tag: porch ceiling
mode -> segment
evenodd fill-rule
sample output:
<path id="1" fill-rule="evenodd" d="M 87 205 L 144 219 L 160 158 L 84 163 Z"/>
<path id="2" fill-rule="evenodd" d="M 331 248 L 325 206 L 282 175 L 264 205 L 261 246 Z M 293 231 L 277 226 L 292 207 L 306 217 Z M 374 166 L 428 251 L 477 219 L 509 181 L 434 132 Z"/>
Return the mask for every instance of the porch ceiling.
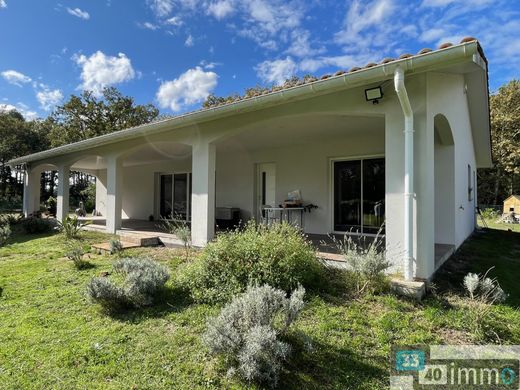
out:
<path id="1" fill-rule="evenodd" d="M 314 114 L 295 117 L 288 117 L 262 121 L 249 126 L 233 137 L 221 141 L 216 145 L 221 149 L 243 148 L 250 150 L 308 144 L 320 140 L 325 136 L 329 140 L 360 135 L 379 135 L 384 138 L 385 120 L 383 116 L 357 116 L 335 115 L 319 115 Z"/>

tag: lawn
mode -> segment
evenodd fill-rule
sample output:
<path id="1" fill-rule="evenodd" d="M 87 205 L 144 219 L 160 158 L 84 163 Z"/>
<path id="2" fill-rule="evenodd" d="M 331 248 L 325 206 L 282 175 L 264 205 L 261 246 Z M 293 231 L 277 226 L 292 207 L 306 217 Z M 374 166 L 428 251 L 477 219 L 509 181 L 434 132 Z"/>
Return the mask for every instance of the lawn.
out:
<path id="1" fill-rule="evenodd" d="M 175 271 L 183 263 L 181 251 L 162 248 L 151 248 L 128 251 L 128 255 L 145 255 L 169 266 L 172 276 L 158 306 L 110 317 L 88 301 L 85 295 L 85 286 L 92 277 L 110 269 L 113 257 L 105 255 L 91 255 L 92 268 L 80 271 L 74 269 L 70 261 L 63 257 L 66 247 L 63 235 L 15 236 L 7 246 L 0 249 L 0 389 L 37 388 L 107 388 L 111 389 L 176 388 L 246 388 L 239 381 L 226 378 L 226 368 L 221 360 L 208 354 L 199 337 L 205 330 L 207 318 L 218 313 L 220 307 L 193 303 L 175 285 Z M 279 388 L 298 389 L 326 388 L 335 389 L 376 389 L 388 387 L 390 349 L 392 344 L 471 343 L 491 343 L 520 344 L 520 287 L 517 279 L 520 274 L 520 233 L 496 230 L 489 230 L 477 234 L 462 247 L 438 276 L 433 292 L 421 304 L 390 295 L 354 297 L 341 287 L 322 294 L 308 295 L 306 308 L 289 335 L 295 346 L 282 377 Z M 503 288 L 511 295 L 506 303 L 493 307 L 491 314 L 482 325 L 483 333 L 475 334 L 471 307 L 461 291 L 461 280 L 467 271 L 484 273 L 489 267 L 496 267 L 489 273 L 498 278 Z M 84 246 L 107 238 L 99 234 L 83 232 L 82 239 Z"/>

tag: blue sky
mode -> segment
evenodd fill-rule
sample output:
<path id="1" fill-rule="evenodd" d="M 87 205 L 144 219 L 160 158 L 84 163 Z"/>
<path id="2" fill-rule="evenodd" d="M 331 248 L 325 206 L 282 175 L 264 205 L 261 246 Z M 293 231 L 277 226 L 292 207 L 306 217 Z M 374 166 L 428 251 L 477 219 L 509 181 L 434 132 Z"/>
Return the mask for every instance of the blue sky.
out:
<path id="1" fill-rule="evenodd" d="M 378 61 L 385 57 L 395 57 L 406 52 L 415 53 L 424 47 L 434 48 L 445 41 L 457 43 L 465 36 L 475 36 L 481 41 L 490 64 L 490 88 L 493 92 L 503 83 L 513 78 L 519 78 L 520 50 L 520 2 L 516 0 L 420 0 L 416 1 L 378 0 L 367 1 L 275 0 L 80 0 L 73 1 L 31 0 L 0 0 L 0 110 L 16 108 L 28 118 L 47 116 L 55 106 L 85 88 L 98 93 L 104 86 L 113 85 L 140 103 L 155 103 L 166 115 L 198 108 L 207 94 L 224 95 L 243 92 L 245 88 L 259 84 L 276 84 L 293 74 L 322 74 Z"/>

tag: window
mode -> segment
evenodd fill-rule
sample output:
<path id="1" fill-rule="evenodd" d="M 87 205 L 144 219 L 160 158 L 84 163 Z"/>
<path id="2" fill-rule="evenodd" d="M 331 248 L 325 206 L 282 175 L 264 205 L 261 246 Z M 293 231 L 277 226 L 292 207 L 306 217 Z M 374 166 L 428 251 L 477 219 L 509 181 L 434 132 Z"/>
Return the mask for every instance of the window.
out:
<path id="1" fill-rule="evenodd" d="M 334 231 L 345 232 L 349 231 L 373 234 L 378 232 L 385 219 L 385 158 L 341 161 L 335 161 L 333 165 L 333 179 L 334 187 L 333 192 L 334 200 Z"/>
<path id="2" fill-rule="evenodd" d="M 178 173 L 174 174 L 160 174 L 160 196 L 159 213 L 162 218 L 171 218 L 173 217 L 185 220 L 190 220 L 191 208 L 191 173 Z"/>
<path id="3" fill-rule="evenodd" d="M 468 201 L 473 201 L 473 195 L 472 176 L 472 172 L 471 167 L 468 163 L 467 170 L 467 174 L 468 192 Z"/>

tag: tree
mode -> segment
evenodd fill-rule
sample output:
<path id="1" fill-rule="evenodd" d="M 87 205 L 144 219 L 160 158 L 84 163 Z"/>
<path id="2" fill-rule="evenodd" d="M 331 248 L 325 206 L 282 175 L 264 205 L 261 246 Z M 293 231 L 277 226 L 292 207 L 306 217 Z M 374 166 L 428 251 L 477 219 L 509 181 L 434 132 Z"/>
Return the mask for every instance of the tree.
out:
<path id="1" fill-rule="evenodd" d="M 46 149 L 48 145 L 46 130 L 41 121 L 26 121 L 21 114 L 14 110 L 7 112 L 0 112 L 0 199 L 4 199 L 13 195 L 19 194 L 21 190 L 19 181 L 17 177 L 13 175 L 11 169 L 6 165 L 9 160 L 20 156 L 37 152 Z"/>
<path id="2" fill-rule="evenodd" d="M 491 136 L 494 168 L 479 170 L 479 186 L 478 191 L 480 203 L 489 204 L 498 204 L 508 196 L 520 190 L 520 80 L 513 80 L 499 88 L 498 92 L 490 97 Z"/>
<path id="3" fill-rule="evenodd" d="M 97 97 L 90 91 L 85 91 L 79 96 L 72 95 L 68 101 L 62 105 L 57 107 L 48 120 L 50 145 L 54 147 L 133 127 L 148 123 L 157 118 L 159 112 L 157 108 L 151 104 L 143 105 L 135 105 L 133 97 L 124 96 L 115 87 L 104 88 L 101 99 Z"/>

